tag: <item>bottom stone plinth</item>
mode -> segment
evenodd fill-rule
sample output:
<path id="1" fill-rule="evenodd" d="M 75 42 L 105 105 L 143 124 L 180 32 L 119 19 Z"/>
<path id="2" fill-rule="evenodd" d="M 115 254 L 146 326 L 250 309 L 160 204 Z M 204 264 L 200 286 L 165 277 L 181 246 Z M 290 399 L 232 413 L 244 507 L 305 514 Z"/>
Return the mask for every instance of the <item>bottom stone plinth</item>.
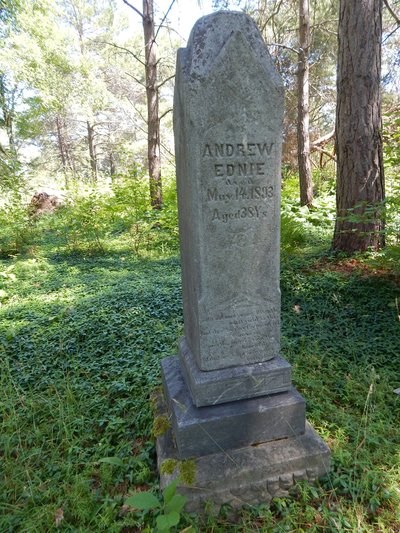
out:
<path id="1" fill-rule="evenodd" d="M 330 451 L 324 441 L 319 437 L 311 426 L 307 423 L 305 433 L 299 436 L 241 448 L 190 459 L 190 464 L 186 464 L 186 471 L 191 470 L 194 474 L 192 483 L 179 482 L 177 492 L 186 496 L 187 500 L 185 509 L 189 512 L 204 513 L 217 512 L 222 504 L 229 504 L 234 508 L 239 508 L 244 505 L 268 504 L 273 498 L 285 496 L 296 481 L 303 480 L 313 481 L 329 472 L 330 462 Z M 162 489 L 170 483 L 179 473 L 180 459 L 173 441 L 171 429 L 157 439 L 158 468 L 160 472 L 160 484 Z M 162 473 L 174 464 L 173 460 L 177 461 L 175 471 L 171 474 Z"/>

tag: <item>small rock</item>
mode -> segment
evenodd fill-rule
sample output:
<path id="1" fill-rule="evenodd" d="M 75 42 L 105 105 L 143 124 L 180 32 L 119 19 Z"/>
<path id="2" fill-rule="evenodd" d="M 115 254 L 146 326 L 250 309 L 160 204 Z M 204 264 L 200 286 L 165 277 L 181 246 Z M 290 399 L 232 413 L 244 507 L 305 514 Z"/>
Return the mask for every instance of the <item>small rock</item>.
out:
<path id="1" fill-rule="evenodd" d="M 33 216 L 39 216 L 45 213 L 52 213 L 61 203 L 60 198 L 54 195 L 50 195 L 45 192 L 38 192 L 33 195 L 29 206 L 31 212 Z"/>

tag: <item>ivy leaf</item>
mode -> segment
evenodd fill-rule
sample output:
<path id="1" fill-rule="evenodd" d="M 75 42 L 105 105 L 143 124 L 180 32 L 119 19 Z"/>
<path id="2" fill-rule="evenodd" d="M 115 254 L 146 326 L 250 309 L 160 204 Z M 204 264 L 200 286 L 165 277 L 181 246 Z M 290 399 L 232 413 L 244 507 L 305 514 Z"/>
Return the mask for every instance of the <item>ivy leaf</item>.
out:
<path id="1" fill-rule="evenodd" d="M 160 503 L 156 496 L 149 492 L 139 492 L 129 497 L 125 500 L 125 504 L 140 510 L 148 510 L 158 508 L 160 507 Z"/>
<path id="2" fill-rule="evenodd" d="M 163 515 L 159 515 L 156 520 L 157 527 L 159 531 L 163 532 L 164 531 L 169 531 L 170 528 L 175 526 L 179 523 L 180 517 L 178 512 L 174 511 L 173 512 Z"/>
<path id="3" fill-rule="evenodd" d="M 180 494 L 175 494 L 169 502 L 165 505 L 165 509 L 167 513 L 174 512 L 180 513 L 182 510 L 187 500 L 187 498 Z"/>
<path id="4" fill-rule="evenodd" d="M 116 466 L 124 466 L 124 462 L 119 457 L 113 456 L 115 457 L 106 457 L 98 460 L 99 463 L 104 463 Z"/>
<path id="5" fill-rule="evenodd" d="M 175 479 L 163 490 L 163 495 L 164 503 L 167 504 L 172 498 L 175 494 L 176 489 L 178 481 L 179 480 Z"/>

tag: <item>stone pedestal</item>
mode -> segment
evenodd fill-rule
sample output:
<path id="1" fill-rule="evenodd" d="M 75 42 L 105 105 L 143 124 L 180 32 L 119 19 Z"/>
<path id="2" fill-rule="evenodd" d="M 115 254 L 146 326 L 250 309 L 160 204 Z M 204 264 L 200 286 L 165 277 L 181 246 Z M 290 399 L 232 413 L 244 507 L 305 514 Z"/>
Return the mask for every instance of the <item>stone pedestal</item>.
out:
<path id="1" fill-rule="evenodd" d="M 306 422 L 305 432 L 300 436 L 268 442 L 194 458 L 188 470 L 194 470 L 194 479 L 191 484 L 182 480 L 177 491 L 187 497 L 186 511 L 201 513 L 218 512 L 222 504 L 230 504 L 234 509 L 246 505 L 269 504 L 273 498 L 287 496 L 291 487 L 298 481 L 305 480 L 312 482 L 329 471 L 330 463 L 330 453 L 326 444 L 316 433 L 310 425 Z M 158 469 L 162 472 L 167 460 L 178 460 L 176 468 L 172 474 L 161 473 L 161 489 L 165 488 L 171 481 L 179 475 L 179 462 L 181 458 L 174 444 L 174 439 L 171 429 L 157 440 Z"/>
<path id="2" fill-rule="evenodd" d="M 237 507 L 244 503 L 267 503 L 274 496 L 284 494 L 297 479 L 316 479 L 329 470 L 329 449 L 306 422 L 304 400 L 292 385 L 290 366 L 280 355 L 279 227 L 280 217 L 280 169 L 283 105 L 282 83 L 254 22 L 243 13 L 219 12 L 199 20 L 193 28 L 187 48 L 178 51 L 174 107 L 174 121 L 185 328 L 178 355 L 162 361 L 164 396 L 163 416 L 168 418 L 171 429 L 156 441 L 162 488 L 171 480 L 170 465 L 190 460 L 195 477 L 189 485 L 183 478 L 177 490 L 188 497 L 187 509 L 201 512 L 208 501 L 217 507 L 225 502 Z"/>

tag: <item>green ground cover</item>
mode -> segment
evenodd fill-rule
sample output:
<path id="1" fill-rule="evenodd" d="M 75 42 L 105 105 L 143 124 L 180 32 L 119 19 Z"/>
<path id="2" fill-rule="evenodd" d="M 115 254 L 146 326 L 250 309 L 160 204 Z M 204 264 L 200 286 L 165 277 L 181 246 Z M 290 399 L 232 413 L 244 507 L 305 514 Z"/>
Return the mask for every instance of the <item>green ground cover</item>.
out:
<path id="1" fill-rule="evenodd" d="M 143 211 L 133 237 L 121 225 L 121 219 L 98 225 L 98 238 L 86 238 L 82 225 L 76 224 L 77 239 L 73 247 L 60 229 L 69 225 L 62 221 L 42 222 L 40 235 L 21 252 L 0 260 L 0 532 L 93 531 L 128 532 L 153 530 L 154 512 L 136 512 L 124 503 L 128 495 L 138 490 L 150 490 L 158 497 L 151 394 L 160 384 L 160 359 L 175 353 L 182 326 L 180 269 L 172 217 L 158 214 L 156 224 Z M 287 202 L 284 207 L 282 266 L 282 355 L 292 363 L 294 383 L 307 399 L 307 416 L 331 447 L 333 455 L 333 472 L 314 486 L 299 484 L 290 498 L 276 500 L 272 506 L 245 507 L 236 518 L 230 517 L 228 508 L 202 522 L 198 517 L 183 514 L 176 532 L 187 528 L 203 532 L 248 531 L 282 532 L 315 531 L 399 532 L 400 528 L 400 398 L 393 391 L 400 386 L 400 276 L 398 251 L 395 247 L 380 255 L 364 255 L 351 259 L 329 256 L 329 238 L 319 229 L 329 227 L 330 216 L 292 222 L 293 210 Z M 142 227 L 146 227 L 146 240 L 132 242 Z M 75 217 L 83 216 L 75 205 Z"/>

